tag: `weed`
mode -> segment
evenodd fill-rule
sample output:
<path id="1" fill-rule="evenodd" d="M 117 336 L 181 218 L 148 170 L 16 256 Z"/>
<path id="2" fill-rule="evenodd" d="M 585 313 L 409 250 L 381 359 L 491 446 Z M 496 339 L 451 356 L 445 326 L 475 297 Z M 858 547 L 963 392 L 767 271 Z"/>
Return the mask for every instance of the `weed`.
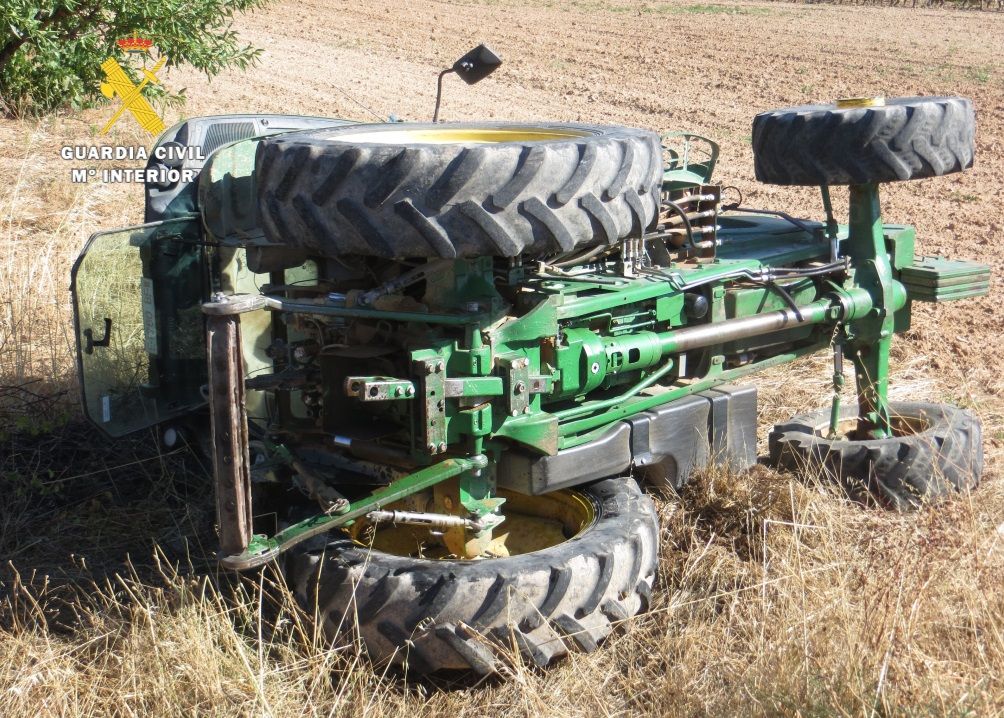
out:
<path id="1" fill-rule="evenodd" d="M 648 12 L 676 14 L 696 14 L 749 15 L 768 15 L 773 12 L 770 8 L 741 6 L 728 4 L 713 4 L 703 3 L 682 6 L 673 4 L 662 4 L 651 8 Z"/>
<path id="2" fill-rule="evenodd" d="M 965 69 L 965 77 L 974 82 L 981 84 L 987 84 L 991 79 L 991 68 L 988 66 L 972 66 Z"/>

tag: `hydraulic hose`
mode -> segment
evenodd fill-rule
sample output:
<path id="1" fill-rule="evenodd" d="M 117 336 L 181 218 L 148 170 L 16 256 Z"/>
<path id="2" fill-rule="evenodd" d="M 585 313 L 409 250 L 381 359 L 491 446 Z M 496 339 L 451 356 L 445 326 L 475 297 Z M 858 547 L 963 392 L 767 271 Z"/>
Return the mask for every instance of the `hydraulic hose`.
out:
<path id="1" fill-rule="evenodd" d="M 663 200 L 663 205 L 672 210 L 681 220 L 686 233 L 687 242 L 692 249 L 696 249 L 693 233 L 693 228 L 690 220 L 685 211 L 675 202 L 668 200 Z"/>

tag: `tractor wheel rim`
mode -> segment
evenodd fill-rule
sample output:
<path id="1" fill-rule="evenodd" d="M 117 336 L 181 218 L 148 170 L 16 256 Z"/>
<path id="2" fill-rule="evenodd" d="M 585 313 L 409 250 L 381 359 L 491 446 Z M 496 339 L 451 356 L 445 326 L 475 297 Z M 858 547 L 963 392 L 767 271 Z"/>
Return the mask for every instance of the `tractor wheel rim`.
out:
<path id="1" fill-rule="evenodd" d="M 441 127 L 429 127 L 380 130 L 340 131 L 330 138 L 335 141 L 356 144 L 401 145 L 426 144 L 488 144 L 570 140 L 590 136 L 594 134 L 588 131 L 569 128 L 545 127 L 478 127 L 445 125 Z"/>
<path id="2" fill-rule="evenodd" d="M 484 558 L 517 556 L 543 550 L 570 540 L 590 527 L 596 520 L 599 509 L 595 501 L 585 494 L 572 490 L 562 490 L 539 496 L 532 496 L 501 490 L 498 495 L 507 499 L 500 509 L 506 520 L 494 529 L 491 548 Z M 383 524 L 378 526 L 361 519 L 346 530 L 354 542 L 358 545 L 388 554 L 406 557 L 451 560 L 467 560 L 454 557 L 438 542 L 428 529 L 420 526 Z"/>

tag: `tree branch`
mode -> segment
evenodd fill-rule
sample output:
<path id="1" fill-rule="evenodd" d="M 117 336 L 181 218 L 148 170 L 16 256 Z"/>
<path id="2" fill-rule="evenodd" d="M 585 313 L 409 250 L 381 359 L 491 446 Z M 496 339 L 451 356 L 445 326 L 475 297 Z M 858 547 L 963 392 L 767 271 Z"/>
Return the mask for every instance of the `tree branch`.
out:
<path id="1" fill-rule="evenodd" d="M 6 65 L 17 51 L 28 41 L 29 35 L 26 32 L 19 37 L 15 37 L 0 49 L 0 68 Z M 38 27 L 39 30 L 43 30 L 56 23 L 57 23 L 70 16 L 70 9 L 64 5 L 58 9 L 51 15 L 41 20 Z M 35 19 L 40 19 L 37 14 Z"/>

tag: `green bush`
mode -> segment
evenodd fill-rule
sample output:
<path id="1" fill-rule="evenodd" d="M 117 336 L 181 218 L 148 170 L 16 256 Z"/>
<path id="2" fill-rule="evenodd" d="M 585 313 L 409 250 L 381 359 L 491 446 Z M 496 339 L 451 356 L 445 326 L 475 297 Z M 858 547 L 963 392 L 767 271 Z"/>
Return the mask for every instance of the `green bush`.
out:
<path id="1" fill-rule="evenodd" d="M 115 40 L 137 33 L 152 40 L 160 53 L 167 55 L 169 65 L 187 64 L 212 76 L 229 67 L 244 68 L 256 62 L 260 50 L 240 42 L 231 25 L 234 15 L 263 6 L 268 0 L 21 0 L 5 0 L 0 5 L 0 112 L 9 115 L 43 114 L 63 107 L 82 108 L 101 100 L 100 83 L 104 79 L 100 65 L 107 57 L 121 54 Z M 154 86 L 152 95 L 166 101 L 179 101 L 185 91 L 169 95 L 159 86 Z"/>

